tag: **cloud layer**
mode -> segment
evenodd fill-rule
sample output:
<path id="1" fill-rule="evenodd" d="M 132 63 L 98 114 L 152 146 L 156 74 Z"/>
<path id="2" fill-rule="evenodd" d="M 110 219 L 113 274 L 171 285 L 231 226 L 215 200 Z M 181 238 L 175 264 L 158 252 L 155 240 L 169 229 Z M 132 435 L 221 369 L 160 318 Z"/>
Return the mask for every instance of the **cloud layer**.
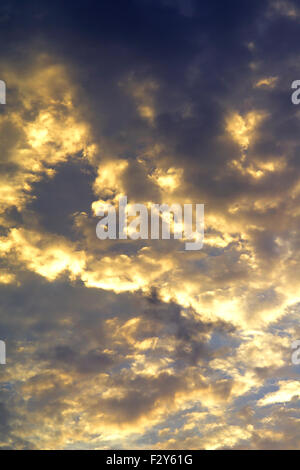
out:
<path id="1" fill-rule="evenodd" d="M 299 367 L 291 364 L 291 343 L 299 337 L 299 230 L 300 226 L 299 109 L 291 103 L 291 83 L 299 77 L 300 47 L 297 42 L 300 14 L 296 3 L 284 1 L 250 1 L 247 6 L 233 0 L 227 3 L 166 0 L 115 2 L 27 2 L 26 8 L 11 0 L 0 4 L 1 54 L 0 78 L 7 83 L 7 104 L 0 107 L 0 254 L 0 336 L 7 344 L 7 364 L 0 369 L 0 447 L 7 449 L 110 449 L 114 448 L 209 449 L 297 449 L 300 445 L 299 422 Z M 203 251 L 184 252 L 181 240 L 100 240 L 96 237 L 97 209 L 104 201 L 116 205 L 123 194 L 132 203 L 205 203 L 205 240 Z"/>

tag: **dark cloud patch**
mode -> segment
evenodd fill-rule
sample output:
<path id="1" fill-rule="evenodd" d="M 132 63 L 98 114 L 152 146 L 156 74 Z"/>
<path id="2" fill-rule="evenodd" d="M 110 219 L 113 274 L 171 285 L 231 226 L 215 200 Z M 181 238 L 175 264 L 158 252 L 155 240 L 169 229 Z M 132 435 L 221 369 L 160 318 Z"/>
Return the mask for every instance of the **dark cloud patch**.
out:
<path id="1" fill-rule="evenodd" d="M 34 198 L 28 208 L 33 211 L 37 215 L 43 230 L 65 236 L 72 240 L 76 239 L 76 235 L 73 222 L 74 213 L 88 211 L 95 198 L 91 188 L 95 175 L 92 167 L 78 158 L 77 160 L 61 164 L 52 178 L 34 184 L 32 193 Z"/>
<path id="2" fill-rule="evenodd" d="M 184 389 L 184 380 L 181 378 L 163 373 L 154 378 L 136 378 L 125 383 L 126 389 L 126 394 L 120 399 L 118 398 L 108 399 L 98 404 L 103 406 L 113 417 L 115 421 L 126 422 L 134 421 L 153 410 L 157 401 L 159 400 L 166 399 L 172 401 L 176 392 Z"/>

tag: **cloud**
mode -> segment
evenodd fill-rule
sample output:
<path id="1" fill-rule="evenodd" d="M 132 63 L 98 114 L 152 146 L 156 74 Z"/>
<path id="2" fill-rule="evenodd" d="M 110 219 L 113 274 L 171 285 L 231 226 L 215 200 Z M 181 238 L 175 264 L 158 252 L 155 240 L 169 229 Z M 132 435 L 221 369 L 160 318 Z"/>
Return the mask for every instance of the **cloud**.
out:
<path id="1" fill-rule="evenodd" d="M 279 390 L 275 392 L 267 394 L 264 398 L 260 399 L 258 403 L 259 406 L 264 406 L 269 405 L 273 403 L 283 403 L 291 401 L 295 396 L 295 398 L 299 396 L 299 383 L 296 381 L 280 381 L 278 384 Z"/>
<path id="2" fill-rule="evenodd" d="M 299 408 L 297 389 L 299 370 L 291 364 L 290 343 L 298 338 L 299 248 L 299 111 L 290 102 L 290 82 L 298 77 L 297 8 L 293 3 L 252 1 L 246 7 L 235 2 L 189 2 L 183 7 L 178 1 L 130 2 L 45 3 L 27 2 L 26 7 L 8 1 L 0 12 L 3 60 L 0 75 L 7 83 L 8 101 L 0 110 L 1 153 L 0 282 L 1 338 L 7 343 L 7 365 L 1 371 L 0 439 L 2 448 L 32 449 L 103 448 L 228 449 L 299 448 Z M 205 203 L 205 243 L 202 251 L 183 254 L 181 240 L 102 240 L 96 238 L 97 208 L 104 203 L 116 204 L 126 194 L 130 203 Z"/>

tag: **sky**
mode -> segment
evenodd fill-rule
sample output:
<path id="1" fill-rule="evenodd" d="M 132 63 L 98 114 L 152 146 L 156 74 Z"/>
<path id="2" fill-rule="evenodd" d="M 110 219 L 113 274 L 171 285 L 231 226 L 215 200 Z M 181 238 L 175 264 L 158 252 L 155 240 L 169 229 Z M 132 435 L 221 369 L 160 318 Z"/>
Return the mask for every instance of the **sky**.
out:
<path id="1" fill-rule="evenodd" d="M 0 339 L 6 342 L 7 365 L 0 365 L 0 449 L 300 449 L 300 366 L 292 363 L 292 342 L 299 339 L 300 287 L 300 107 L 291 102 L 291 83 L 300 78 L 300 9 L 298 2 L 282 0 L 219 1 L 171 0 L 0 1 L 0 79 L 6 82 L 6 104 L 0 106 Z M 117 206 L 120 197 L 126 195 L 130 204 L 205 204 L 205 236 L 203 250 L 183 251 L 183 240 L 99 240 L 96 235 L 97 210 L 104 202 Z"/>

